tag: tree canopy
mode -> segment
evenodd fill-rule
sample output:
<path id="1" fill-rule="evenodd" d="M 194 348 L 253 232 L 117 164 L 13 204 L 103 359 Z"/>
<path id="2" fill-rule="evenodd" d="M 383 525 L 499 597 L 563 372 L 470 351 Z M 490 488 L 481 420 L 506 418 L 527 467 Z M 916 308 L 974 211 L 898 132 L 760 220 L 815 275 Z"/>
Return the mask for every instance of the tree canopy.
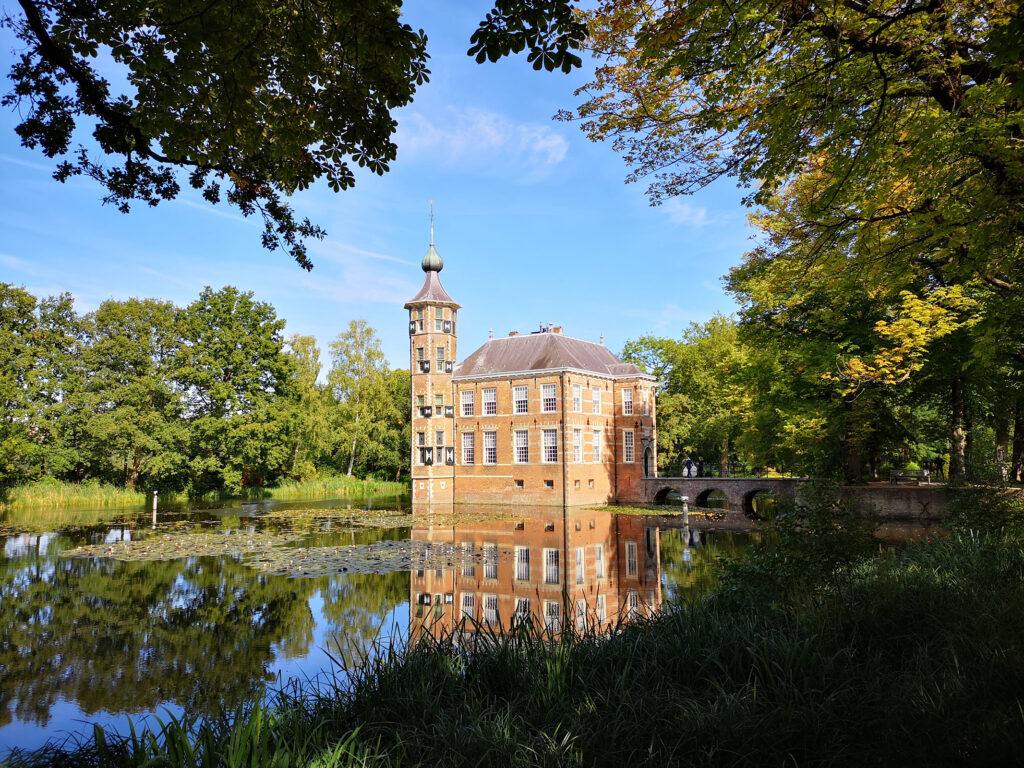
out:
<path id="1" fill-rule="evenodd" d="M 2 20 L 24 44 L 9 72 L 13 87 L 1 103 L 23 110 L 17 131 L 24 145 L 57 160 L 54 177 L 62 182 L 80 174 L 94 179 L 104 190 L 104 201 L 127 213 L 134 202 L 154 206 L 179 194 L 183 177 L 212 204 L 225 200 L 247 216 L 260 214 L 264 222 L 263 245 L 270 250 L 283 248 L 305 269 L 313 268 L 303 239 L 324 237 L 325 231 L 307 218 L 297 218 L 286 198 L 323 178 L 336 193 L 355 184 L 354 165 L 384 174 L 396 157 L 394 109 L 408 104 L 429 76 L 426 33 L 403 22 L 399 0 L 256 0 L 241 4 L 211 0 L 88 2 L 69 0 L 18 0 L 19 12 Z M 499 0 L 473 35 L 470 53 L 481 61 L 528 49 L 533 67 L 568 71 L 581 62 L 574 52 L 586 31 L 567 0 Z M 81 123 L 91 128 L 94 147 L 75 146 L 74 133 Z"/>

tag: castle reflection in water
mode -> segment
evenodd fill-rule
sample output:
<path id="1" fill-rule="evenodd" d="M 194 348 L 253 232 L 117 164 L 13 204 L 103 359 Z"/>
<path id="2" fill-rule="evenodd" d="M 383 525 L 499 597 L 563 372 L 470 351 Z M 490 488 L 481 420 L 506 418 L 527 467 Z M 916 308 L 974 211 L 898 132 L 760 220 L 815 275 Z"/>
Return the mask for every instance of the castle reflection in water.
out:
<path id="1" fill-rule="evenodd" d="M 474 507 L 472 513 L 464 515 L 457 526 L 413 526 L 412 540 L 452 546 L 473 557 L 445 568 L 413 570 L 410 577 L 410 636 L 414 639 L 428 632 L 435 637 L 453 632 L 484 633 L 505 631 L 529 617 L 534 626 L 554 635 L 571 625 L 580 630 L 600 629 L 658 611 L 661 606 L 659 530 L 650 519 L 581 508 L 526 509 L 518 519 L 506 513 L 500 520 L 487 519 L 486 508 Z M 486 518 L 483 522 L 462 522 L 477 516 Z M 443 511 L 431 506 L 413 512 Z"/>

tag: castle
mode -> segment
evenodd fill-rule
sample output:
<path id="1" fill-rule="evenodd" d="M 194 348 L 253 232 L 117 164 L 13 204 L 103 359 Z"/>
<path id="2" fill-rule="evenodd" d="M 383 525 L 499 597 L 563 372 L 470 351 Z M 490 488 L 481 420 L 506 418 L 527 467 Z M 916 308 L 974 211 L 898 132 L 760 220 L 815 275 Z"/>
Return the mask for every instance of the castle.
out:
<path id="1" fill-rule="evenodd" d="M 488 503 L 571 506 L 640 498 L 639 479 L 653 474 L 656 463 L 655 379 L 632 364 L 622 362 L 603 345 L 563 335 L 561 327 L 548 326 L 531 333 L 491 339 L 462 361 L 457 356 L 458 305 L 445 291 L 438 276 L 444 265 L 432 241 L 421 265 L 427 276 L 421 289 L 408 303 L 412 393 L 412 499 L 414 504 Z"/>

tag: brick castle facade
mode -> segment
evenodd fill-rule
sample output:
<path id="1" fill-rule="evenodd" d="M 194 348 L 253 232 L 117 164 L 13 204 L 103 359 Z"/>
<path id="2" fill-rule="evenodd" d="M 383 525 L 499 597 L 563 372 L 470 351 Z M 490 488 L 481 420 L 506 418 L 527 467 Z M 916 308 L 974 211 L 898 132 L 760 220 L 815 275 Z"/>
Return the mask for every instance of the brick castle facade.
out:
<path id="1" fill-rule="evenodd" d="M 412 499 L 414 504 L 491 503 L 538 505 L 599 504 L 642 496 L 637 483 L 656 468 L 655 379 L 632 364 L 623 363 L 602 344 L 565 336 L 560 327 L 549 326 L 528 334 L 510 333 L 508 337 L 490 340 L 463 360 L 457 357 L 458 304 L 445 292 L 438 275 L 444 265 L 432 242 L 421 266 L 427 275 L 421 290 L 408 302 L 412 395 Z"/>

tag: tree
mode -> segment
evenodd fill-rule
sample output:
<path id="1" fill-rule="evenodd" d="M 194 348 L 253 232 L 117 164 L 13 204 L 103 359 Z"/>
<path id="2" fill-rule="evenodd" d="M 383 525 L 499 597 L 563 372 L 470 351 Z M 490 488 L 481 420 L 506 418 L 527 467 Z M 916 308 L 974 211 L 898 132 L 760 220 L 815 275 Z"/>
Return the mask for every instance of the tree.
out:
<path id="1" fill-rule="evenodd" d="M 264 221 L 263 244 L 267 249 L 285 248 L 302 267 L 311 269 L 303 237 L 323 238 L 325 231 L 307 219 L 297 219 L 286 197 L 324 177 L 336 193 L 355 184 L 352 163 L 382 175 L 396 157 L 394 109 L 407 105 L 428 77 L 425 33 L 401 22 L 400 0 L 256 0 L 244 4 L 191 0 L 169 3 L 135 0 L 119 3 L 84 3 L 71 0 L 17 0 L 21 13 L 2 20 L 26 46 L 9 71 L 13 86 L 2 104 L 22 108 L 24 117 L 16 129 L 24 145 L 59 159 L 54 176 L 60 182 L 81 174 L 96 180 L 105 190 L 104 200 L 127 212 L 135 201 L 154 206 L 179 194 L 181 175 L 212 204 L 226 199 L 246 216 L 259 213 Z M 498 0 L 473 37 L 472 55 L 493 60 L 528 47 L 534 68 L 569 70 L 581 62 L 573 52 L 586 32 L 567 0 Z M 81 121 L 91 125 L 95 148 L 72 147 L 73 132 Z"/>
<path id="2" fill-rule="evenodd" d="M 293 448 L 290 464 L 290 474 L 293 478 L 300 479 L 312 476 L 330 453 L 331 428 L 330 421 L 329 395 L 318 382 L 321 367 L 319 350 L 314 337 L 294 335 L 288 339 L 288 355 L 293 359 L 292 380 L 289 389 L 295 411 L 295 423 L 292 433 Z"/>
<path id="3" fill-rule="evenodd" d="M 387 390 L 387 364 L 375 332 L 364 320 L 353 320 L 331 345 L 332 366 L 328 376 L 328 384 L 338 406 L 336 413 L 338 432 L 339 456 L 347 458 L 346 475 L 352 475 L 359 451 L 368 449 L 370 434 L 379 429 L 389 407 L 389 398 Z"/>
<path id="4" fill-rule="evenodd" d="M 1023 225 L 1014 211 L 1024 197 L 1024 168 L 1016 148 L 1024 112 L 1023 21 L 1015 0 L 847 3 L 746 1 L 740 5 L 713 0 L 679 3 L 606 0 L 589 17 L 590 47 L 608 62 L 581 92 L 589 97 L 576 113 L 592 140 L 613 139 L 632 169 L 630 180 L 650 177 L 653 201 L 695 190 L 723 176 L 733 176 L 753 190 L 748 200 L 764 205 L 790 180 L 822 164 L 826 167 L 813 213 L 840 231 L 896 221 L 910 223 L 923 239 L 919 252 L 968 246 L 959 256 L 997 283 L 1007 282 L 1007 232 L 1019 238 Z M 979 252 L 982 245 L 996 246 L 992 253 Z"/>
<path id="5" fill-rule="evenodd" d="M 741 377 L 746 366 L 747 351 L 739 341 L 736 324 L 731 318 L 717 315 L 704 324 L 691 324 L 680 341 L 647 337 L 626 344 L 622 358 L 637 363 L 659 378 L 658 410 L 659 420 L 659 445 L 667 462 L 679 464 L 688 454 L 715 456 L 719 461 L 723 475 L 728 476 L 731 452 L 746 420 L 746 396 Z"/>
<path id="6" fill-rule="evenodd" d="M 33 438 L 34 428 L 31 411 L 31 394 L 30 385 L 35 368 L 37 330 L 36 299 L 25 290 L 6 283 L 0 283 L 0 491 L 32 476 L 36 465 L 35 456 L 39 447 Z"/>
<path id="7" fill-rule="evenodd" d="M 186 443 L 186 431 L 181 420 L 181 401 L 173 381 L 173 367 L 179 348 L 176 307 L 167 301 L 130 299 L 125 301 L 108 300 L 86 319 L 87 341 L 82 350 L 87 379 L 78 395 L 83 453 L 92 466 L 90 474 L 134 489 L 139 486 L 181 487 L 186 461 L 183 451 Z"/>
<path id="8" fill-rule="evenodd" d="M 193 491 L 215 490 L 236 493 L 247 485 L 262 485 L 283 473 L 289 461 L 288 414 L 279 408 L 279 398 L 286 394 L 293 361 L 284 353 L 283 324 L 269 304 L 253 300 L 252 294 L 229 286 L 214 292 L 209 286 L 181 314 L 179 324 L 182 346 L 175 360 L 175 380 L 182 387 L 185 399 L 184 416 L 188 422 L 190 446 L 189 469 Z"/>

